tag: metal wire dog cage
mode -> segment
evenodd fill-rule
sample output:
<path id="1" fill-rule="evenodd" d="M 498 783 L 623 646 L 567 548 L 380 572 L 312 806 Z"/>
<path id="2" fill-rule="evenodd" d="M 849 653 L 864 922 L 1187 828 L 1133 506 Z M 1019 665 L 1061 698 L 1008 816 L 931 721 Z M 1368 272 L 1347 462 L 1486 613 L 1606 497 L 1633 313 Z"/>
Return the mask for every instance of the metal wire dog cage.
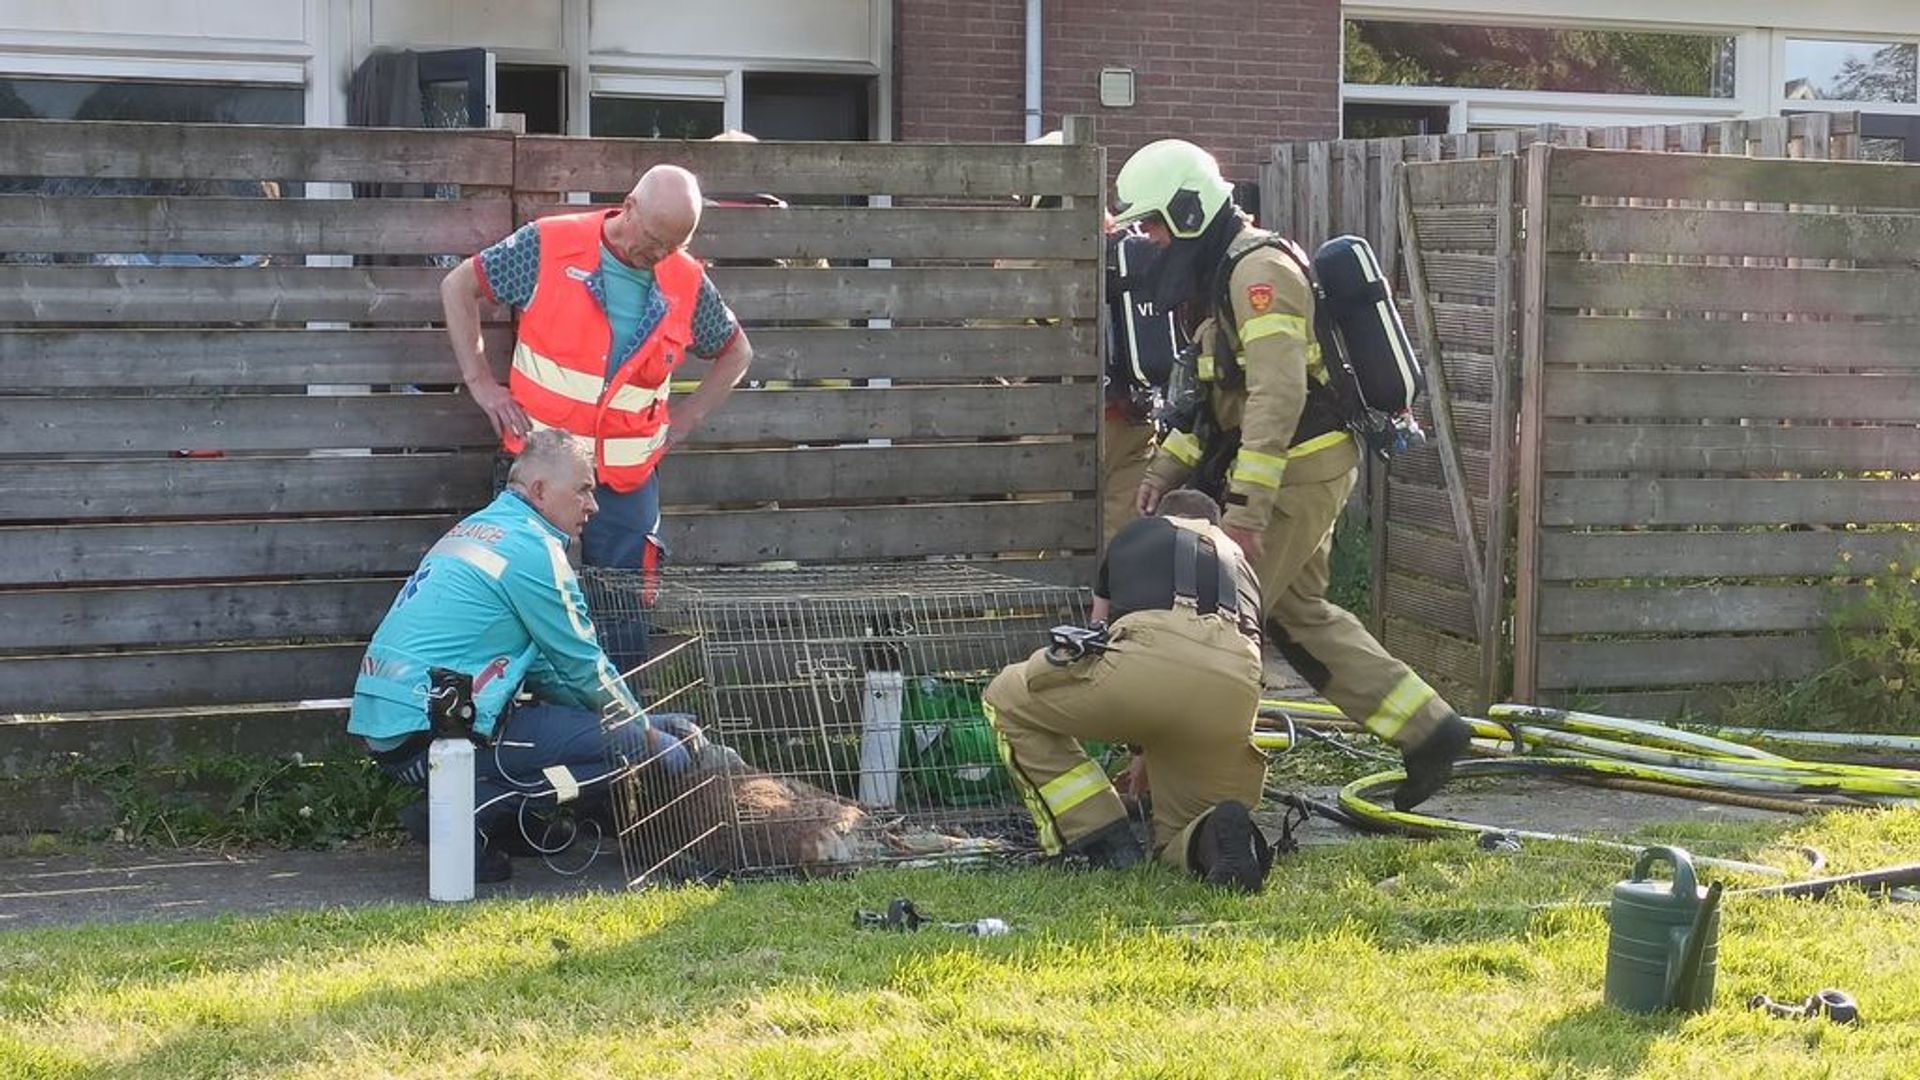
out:
<path id="1" fill-rule="evenodd" d="M 987 857 L 1032 849 L 1032 825 L 1006 778 L 979 696 L 992 676 L 1045 643 L 1048 627 L 1087 620 L 1087 594 L 1081 589 L 1035 583 L 963 565 L 898 564 L 782 570 L 671 569 L 654 578 L 635 571 L 587 570 L 582 580 L 599 632 L 655 720 L 685 714 L 702 728 L 710 742 L 672 773 L 653 762 L 625 760 L 613 793 L 620 852 L 629 884 L 733 875 L 828 872 L 885 862 Z M 651 655 L 638 661 L 641 639 Z"/>

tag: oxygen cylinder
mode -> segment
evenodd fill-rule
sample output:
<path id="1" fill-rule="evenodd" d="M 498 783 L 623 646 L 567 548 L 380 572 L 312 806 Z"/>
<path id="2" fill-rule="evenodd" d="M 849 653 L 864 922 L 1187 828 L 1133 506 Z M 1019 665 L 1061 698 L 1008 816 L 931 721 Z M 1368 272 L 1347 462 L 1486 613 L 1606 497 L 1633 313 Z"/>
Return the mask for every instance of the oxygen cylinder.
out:
<path id="1" fill-rule="evenodd" d="M 475 787 L 474 744 L 465 738 L 445 738 L 432 741 L 428 754 L 428 782 L 430 901 L 459 902 L 472 900 L 475 894 Z"/>
<path id="2" fill-rule="evenodd" d="M 862 702 L 858 792 L 860 804 L 872 809 L 892 808 L 897 801 L 900 783 L 900 744 L 904 687 L 904 674 L 897 671 L 869 671 L 866 676 L 866 691 Z"/>
<path id="3" fill-rule="evenodd" d="M 1425 375 L 1393 303 L 1388 282 L 1370 245 L 1361 237 L 1343 236 L 1327 241 L 1316 252 L 1311 262 L 1342 354 L 1353 373 L 1362 400 L 1368 408 L 1391 416 L 1410 409 L 1426 387 Z"/>

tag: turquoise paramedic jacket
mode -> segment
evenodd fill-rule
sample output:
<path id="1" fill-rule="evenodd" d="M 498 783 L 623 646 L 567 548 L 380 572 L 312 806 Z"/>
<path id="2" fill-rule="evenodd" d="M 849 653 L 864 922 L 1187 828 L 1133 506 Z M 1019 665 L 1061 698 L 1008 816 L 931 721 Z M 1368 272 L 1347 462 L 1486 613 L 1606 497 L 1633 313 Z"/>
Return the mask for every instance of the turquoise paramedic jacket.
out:
<path id="1" fill-rule="evenodd" d="M 430 667 L 448 668 L 472 675 L 478 733 L 489 735 L 522 684 L 542 701 L 597 710 L 616 704 L 641 717 L 640 707 L 599 645 L 578 580 L 567 559 L 567 537 L 510 489 L 451 529 L 431 548 L 399 593 L 370 642 L 357 678 L 348 729 L 351 734 L 373 739 L 393 739 L 429 729 L 425 706 Z"/>

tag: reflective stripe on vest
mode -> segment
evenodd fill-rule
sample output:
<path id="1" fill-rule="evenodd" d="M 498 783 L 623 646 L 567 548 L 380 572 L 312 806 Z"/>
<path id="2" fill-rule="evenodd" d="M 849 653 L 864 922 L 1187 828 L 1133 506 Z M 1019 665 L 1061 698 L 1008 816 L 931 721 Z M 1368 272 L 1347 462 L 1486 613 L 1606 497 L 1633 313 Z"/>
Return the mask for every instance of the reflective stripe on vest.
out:
<path id="1" fill-rule="evenodd" d="M 1161 449 L 1182 465 L 1189 467 L 1197 465 L 1204 451 L 1198 440 L 1192 433 L 1174 429 L 1169 431 L 1161 444 Z"/>
<path id="2" fill-rule="evenodd" d="M 622 468 L 644 464 L 664 448 L 667 437 L 667 428 L 663 426 L 658 432 L 649 436 L 619 437 L 604 437 L 599 442 L 599 461 L 607 468 Z M 532 430 L 550 430 L 553 426 L 532 420 Z"/>
<path id="3" fill-rule="evenodd" d="M 664 450 L 667 439 L 667 430 L 664 426 L 653 436 L 605 438 L 600 443 L 602 464 L 608 468 L 630 468 L 646 464 L 656 458 Z"/>
<path id="4" fill-rule="evenodd" d="M 559 428 L 596 441 L 597 478 L 618 492 L 632 491 L 646 482 L 666 447 L 668 427 L 668 383 L 692 339 L 692 322 L 704 274 L 699 262 L 683 252 L 672 253 L 653 267 L 655 287 L 668 310 L 609 383 L 607 375 L 613 336 L 604 307 L 587 285 L 600 272 L 602 227 L 614 210 L 547 217 L 537 223 L 541 245 L 538 283 L 529 306 L 521 312 L 510 385 L 514 397 L 537 427 Z M 507 451 L 518 452 L 523 442 L 509 435 L 502 439 Z"/>
<path id="5" fill-rule="evenodd" d="M 540 387 L 584 405 L 597 406 L 599 398 L 605 387 L 605 377 L 569 369 L 520 342 L 515 347 L 513 368 L 530 378 Z M 669 386 L 645 387 L 628 384 L 620 386 L 609 401 L 609 408 L 630 412 L 637 412 L 668 396 Z"/>

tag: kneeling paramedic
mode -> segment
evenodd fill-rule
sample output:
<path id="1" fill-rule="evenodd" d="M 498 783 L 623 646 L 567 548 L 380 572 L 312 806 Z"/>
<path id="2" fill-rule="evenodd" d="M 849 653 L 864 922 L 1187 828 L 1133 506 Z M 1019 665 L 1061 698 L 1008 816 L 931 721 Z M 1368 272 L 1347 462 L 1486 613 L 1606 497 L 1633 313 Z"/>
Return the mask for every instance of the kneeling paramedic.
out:
<path id="1" fill-rule="evenodd" d="M 525 812 L 572 801 L 579 814 L 605 813 L 610 752 L 677 771 L 702 739 L 690 723 L 671 733 L 655 729 L 602 650 L 566 552 L 596 508 L 591 444 L 550 428 L 531 433 L 511 467 L 506 488 L 490 505 L 457 524 L 429 550 L 374 634 L 356 680 L 348 731 L 366 740 L 382 770 L 405 784 L 425 788 L 431 731 L 429 695 L 457 694 L 471 700 L 471 737 L 480 744 L 475 753 L 476 823 L 483 846 L 475 866 L 478 880 L 501 880 L 511 874 L 503 846 Z"/>
<path id="2" fill-rule="evenodd" d="M 1258 583 L 1237 545 L 1217 527 L 1218 505 L 1198 491 L 1179 491 L 1160 501 L 1157 516 L 1133 521 L 1116 534 L 1099 568 L 1093 612 L 1096 629 L 1111 615 L 1111 629 L 1071 650 L 1044 649 L 1000 672 L 982 696 L 1008 768 L 1038 827 L 1041 845 L 1050 854 L 1078 855 L 1095 867 L 1123 868 L 1144 859 L 1120 798 L 1099 763 L 1088 758 L 1078 739 L 1112 739 L 1131 744 L 1153 794 L 1152 850 L 1155 857 L 1221 886 L 1257 892 L 1270 864 L 1270 850 L 1248 815 L 1261 796 L 1267 759 L 1250 741 L 1262 683 Z"/>
<path id="3" fill-rule="evenodd" d="M 1261 582 L 1268 637 L 1299 674 L 1350 718 L 1401 749 L 1407 775 L 1395 795 L 1396 808 L 1410 810 L 1442 787 L 1470 742 L 1470 729 L 1429 684 L 1382 648 L 1355 617 L 1325 599 L 1334 526 L 1357 480 L 1360 452 L 1329 381 L 1315 333 L 1315 301 L 1298 248 L 1253 226 L 1232 200 L 1232 189 L 1212 156 L 1190 142 L 1171 139 L 1148 144 L 1130 157 L 1116 177 L 1117 221 L 1136 222 L 1163 251 L 1155 266 L 1154 303 L 1164 311 L 1184 306 L 1195 326 L 1198 421 L 1162 437 L 1138 493 L 1139 512 L 1149 514 L 1166 493 L 1184 483 L 1218 495 L 1226 507 L 1221 526 L 1250 557 Z"/>

